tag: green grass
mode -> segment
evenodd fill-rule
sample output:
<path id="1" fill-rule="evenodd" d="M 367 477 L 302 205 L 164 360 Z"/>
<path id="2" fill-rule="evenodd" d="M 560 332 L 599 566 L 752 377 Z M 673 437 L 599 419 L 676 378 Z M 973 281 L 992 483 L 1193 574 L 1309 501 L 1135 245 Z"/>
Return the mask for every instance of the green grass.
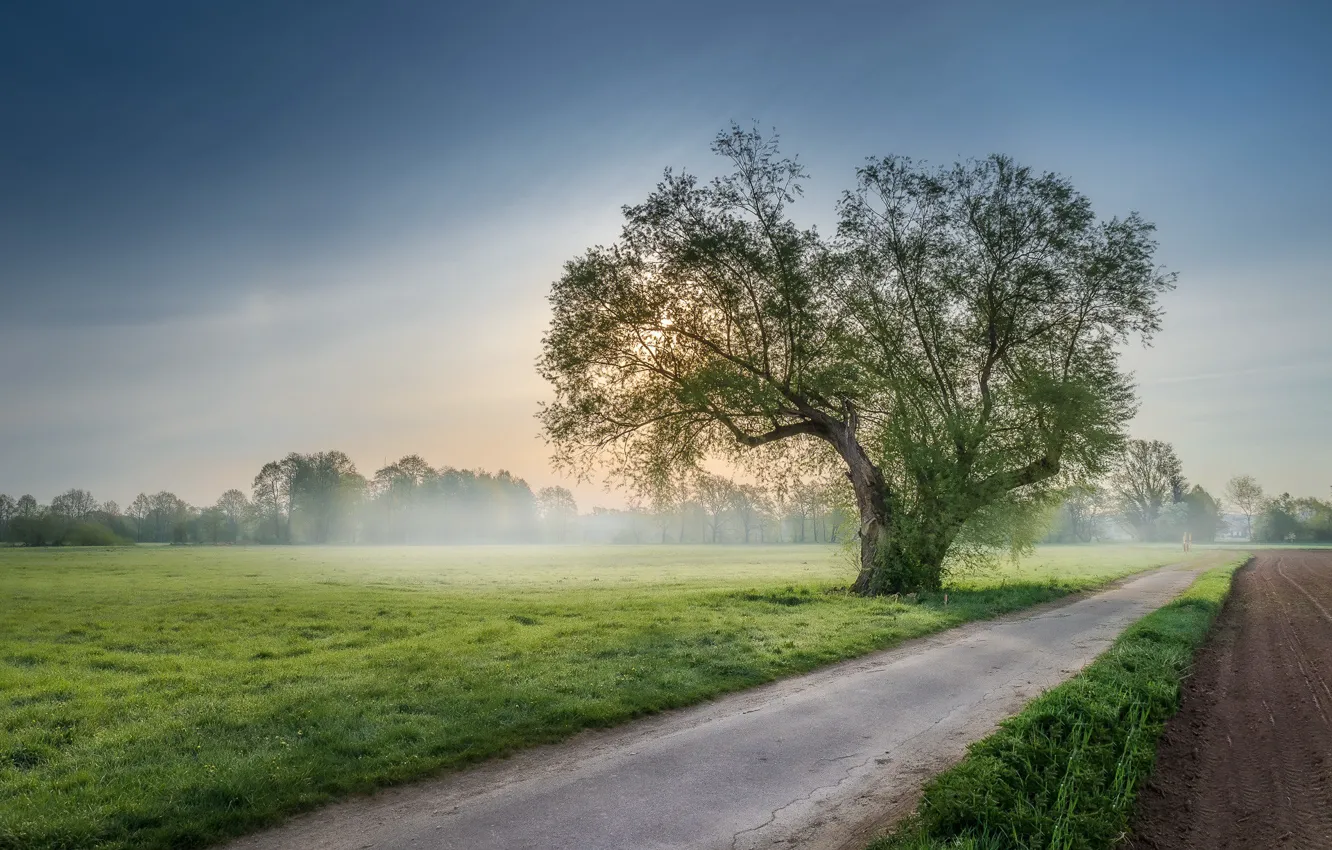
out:
<path id="1" fill-rule="evenodd" d="M 1248 558 L 1206 571 L 1178 600 L 1138 621 L 1108 650 L 1078 676 L 1044 694 L 989 737 L 971 746 L 965 760 L 927 785 L 917 815 L 888 837 L 871 844 L 871 850 L 1097 850 L 1114 846 L 1126 832 L 1139 785 L 1152 770 L 1157 742 L 1165 721 L 1177 711 L 1181 683 L 1228 594 L 1234 570 Z"/>
<path id="2" fill-rule="evenodd" d="M 863 600 L 836 591 L 853 577 L 846 553 L 826 547 L 778 547 L 131 548 L 0 550 L 0 848 L 181 848 L 205 845 L 343 796 L 419 777 L 666 708 L 681 706 L 975 619 L 1014 610 L 1182 557 L 1173 548 L 1049 548 L 1023 563 L 952 586 L 946 608 L 940 594 L 913 600 Z"/>

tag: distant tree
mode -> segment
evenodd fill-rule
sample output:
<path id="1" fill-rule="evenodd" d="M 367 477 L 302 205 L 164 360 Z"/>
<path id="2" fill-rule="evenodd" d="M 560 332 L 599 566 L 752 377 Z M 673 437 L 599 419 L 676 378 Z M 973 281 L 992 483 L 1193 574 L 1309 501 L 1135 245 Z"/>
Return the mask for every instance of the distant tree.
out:
<path id="1" fill-rule="evenodd" d="M 288 468 L 278 461 L 271 461 L 264 464 L 252 482 L 252 492 L 254 509 L 261 522 L 266 522 L 272 530 L 272 539 L 276 542 L 290 542 L 290 534 L 284 534 L 284 529 L 289 530 L 289 526 L 285 525 L 284 518 L 287 514 L 284 510 L 284 500 L 289 490 L 290 481 Z"/>
<path id="2" fill-rule="evenodd" d="M 17 511 L 17 504 L 16 500 L 6 494 L 0 494 L 0 542 L 9 541 L 9 529 L 10 523 Z"/>
<path id="3" fill-rule="evenodd" d="M 1306 497 L 1295 500 L 1296 513 L 1301 525 L 1301 533 L 1304 539 L 1321 543 L 1332 542 L 1332 503 L 1311 497 Z"/>
<path id="4" fill-rule="evenodd" d="M 540 414 L 557 463 L 585 470 L 602 460 L 636 488 L 690 475 L 713 456 L 774 468 L 792 442 L 848 475 L 860 517 L 861 571 L 853 587 L 865 595 L 941 585 L 945 557 L 964 526 L 1002 501 L 1021 506 L 1064 479 L 1099 475 L 1119 449 L 1135 406 L 1130 378 L 1119 369 L 1118 345 L 1134 333 L 1146 339 L 1160 326 L 1159 295 L 1172 285 L 1153 262 L 1152 227 L 1135 215 L 1098 223 L 1088 200 L 1058 175 L 1037 174 L 1001 156 L 933 170 L 899 158 L 872 160 L 858 171 L 857 188 L 842 197 L 836 241 L 799 227 L 788 215 L 806 172 L 793 160 L 780 158 L 775 141 L 735 127 L 717 137 L 713 150 L 731 162 L 731 172 L 709 183 L 669 171 L 644 203 L 626 208 L 621 239 L 570 261 L 551 294 L 553 314 L 538 366 L 556 397 Z"/>
<path id="5" fill-rule="evenodd" d="M 1194 485 L 1183 497 L 1182 502 L 1187 508 L 1186 530 L 1191 536 L 1193 541 L 1201 543 L 1214 541 L 1218 532 L 1224 525 L 1221 513 L 1221 506 L 1201 485 Z"/>
<path id="6" fill-rule="evenodd" d="M 735 487 L 732 481 L 717 475 L 705 472 L 698 472 L 695 477 L 693 487 L 694 498 L 705 511 L 709 541 L 715 544 L 721 541 L 726 525 L 726 513 L 733 506 Z"/>
<path id="7" fill-rule="evenodd" d="M 379 531 L 379 536 L 410 543 L 414 537 L 439 533 L 430 515 L 432 507 L 437 512 L 442 506 L 438 484 L 441 473 L 437 472 L 420 456 L 414 454 L 402 457 L 394 463 L 377 470 L 369 485 L 369 491 L 383 514 L 383 526 Z"/>
<path id="8" fill-rule="evenodd" d="M 1277 497 L 1266 499 L 1255 518 L 1253 536 L 1256 541 L 1278 543 L 1321 543 L 1332 542 L 1332 503 L 1310 497 L 1296 498 L 1287 493 L 1283 493 Z"/>
<path id="9" fill-rule="evenodd" d="M 159 542 L 185 543 L 189 541 L 189 522 L 193 518 L 190 506 L 173 493 L 166 491 L 161 491 L 149 497 L 150 508 L 149 519 L 153 534 L 152 539 Z"/>
<path id="10" fill-rule="evenodd" d="M 243 492 L 234 488 L 226 491 L 220 496 L 215 506 L 223 518 L 224 538 L 230 542 L 235 542 L 240 538 L 242 525 L 250 511 L 250 505 L 249 501 Z"/>
<path id="11" fill-rule="evenodd" d="M 1302 529 L 1295 498 L 1288 493 L 1283 493 L 1276 497 L 1265 500 L 1258 516 L 1255 538 L 1262 542 L 1295 542 L 1300 538 Z"/>
<path id="12" fill-rule="evenodd" d="M 201 509 L 198 516 L 199 530 L 199 542 L 216 544 L 220 542 L 227 525 L 227 516 L 220 507 L 214 506 Z"/>
<path id="13" fill-rule="evenodd" d="M 152 511 L 152 504 L 147 494 L 139 493 L 129 506 L 129 514 L 135 521 L 136 534 L 135 539 L 142 542 L 145 537 L 148 521 Z"/>
<path id="14" fill-rule="evenodd" d="M 293 514 L 299 513 L 314 543 L 327 543 L 334 539 L 342 529 L 341 524 L 364 495 L 366 487 L 365 479 L 358 474 L 354 464 L 345 453 L 334 450 L 305 455 L 291 454 L 282 462 L 290 469 L 291 510 Z"/>
<path id="15" fill-rule="evenodd" d="M 678 486 L 661 486 L 653 489 L 650 495 L 650 513 L 661 544 L 666 544 L 671 530 L 679 526 L 679 538 L 677 542 L 683 543 L 683 503 L 686 497 L 683 489 Z"/>
<path id="16" fill-rule="evenodd" d="M 1068 522 L 1069 533 L 1075 541 L 1087 543 L 1099 539 L 1102 524 L 1110 509 L 1109 495 L 1103 487 L 1091 482 L 1072 486 L 1067 492 L 1063 506 Z"/>
<path id="17" fill-rule="evenodd" d="M 53 541 L 49 537 L 45 514 L 46 512 L 33 496 L 25 494 L 16 500 L 14 512 L 9 524 L 9 538 L 11 542 L 20 543 L 26 546 L 41 546 Z"/>
<path id="18" fill-rule="evenodd" d="M 406 480 L 414 487 L 420 487 L 436 476 L 436 471 L 419 455 L 413 454 L 402 457 L 395 465 L 397 474 Z"/>
<path id="19" fill-rule="evenodd" d="M 71 489 L 53 499 L 50 508 L 52 513 L 73 521 L 83 521 L 89 518 L 98 508 L 98 503 L 89 492 L 79 489 Z"/>
<path id="20" fill-rule="evenodd" d="M 814 544 L 822 541 L 821 526 L 821 519 L 828 506 L 824 487 L 816 480 L 799 487 L 794 493 L 794 497 L 798 503 L 798 509 L 802 525 L 800 542 L 805 542 L 804 524 L 807 519 Z"/>
<path id="21" fill-rule="evenodd" d="M 1253 539 L 1253 517 L 1262 511 L 1265 500 L 1264 492 L 1262 487 L 1252 475 L 1237 475 L 1226 484 L 1225 500 L 1237 508 L 1246 517 L 1246 535 L 1247 539 Z"/>
<path id="22" fill-rule="evenodd" d="M 750 484 L 742 484 L 734 487 L 731 494 L 731 510 L 740 524 L 744 543 L 750 543 L 752 532 L 761 531 L 764 518 L 770 509 L 768 497 L 760 487 Z"/>
<path id="23" fill-rule="evenodd" d="M 541 489 L 537 494 L 537 505 L 540 518 L 549 539 L 559 543 L 567 542 L 568 527 L 577 516 L 577 506 L 571 491 L 561 486 L 550 486 Z"/>
<path id="24" fill-rule="evenodd" d="M 1182 466 L 1169 442 L 1134 440 L 1127 443 L 1119 465 L 1112 476 L 1112 485 L 1117 496 L 1122 517 L 1139 540 L 1155 540 L 1163 506 L 1174 502 L 1174 495 L 1183 488 Z"/>
<path id="25" fill-rule="evenodd" d="M 787 536 L 784 529 L 790 529 L 789 539 L 793 543 L 805 543 L 805 531 L 807 516 L 807 500 L 801 496 L 800 489 L 804 486 L 804 482 L 797 481 L 793 483 L 785 482 L 774 491 L 774 509 L 780 519 L 778 542 L 785 542 Z"/>

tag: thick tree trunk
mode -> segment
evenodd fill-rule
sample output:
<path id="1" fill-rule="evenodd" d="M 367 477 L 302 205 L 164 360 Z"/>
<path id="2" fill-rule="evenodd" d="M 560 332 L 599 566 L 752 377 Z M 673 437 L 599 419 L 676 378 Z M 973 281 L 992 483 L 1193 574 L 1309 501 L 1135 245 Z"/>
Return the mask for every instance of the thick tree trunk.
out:
<path id="1" fill-rule="evenodd" d="M 848 466 L 848 475 L 856 498 L 860 521 L 860 570 L 852 589 L 860 595 L 871 595 L 876 592 L 876 575 L 881 565 L 881 553 L 887 543 L 891 519 L 889 515 L 886 483 L 881 470 L 870 460 L 867 454 L 855 439 L 854 431 L 848 427 L 835 444 Z"/>
<path id="2" fill-rule="evenodd" d="M 847 460 L 860 514 L 860 571 L 852 589 L 857 594 L 868 596 L 917 591 L 935 591 L 941 588 L 943 562 L 963 521 L 941 505 L 923 507 L 921 516 L 894 516 L 890 513 L 886 483 L 880 469 L 870 462 L 861 449 L 857 462 Z"/>

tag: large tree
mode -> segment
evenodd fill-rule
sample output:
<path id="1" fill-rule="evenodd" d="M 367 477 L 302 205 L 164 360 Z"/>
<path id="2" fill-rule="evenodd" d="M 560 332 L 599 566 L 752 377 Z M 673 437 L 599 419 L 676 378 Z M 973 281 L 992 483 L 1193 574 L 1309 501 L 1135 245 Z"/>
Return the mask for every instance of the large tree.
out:
<path id="1" fill-rule="evenodd" d="M 839 203 L 836 239 L 797 225 L 788 214 L 806 174 L 798 162 L 780 157 L 774 140 L 734 127 L 718 136 L 713 149 L 730 162 L 730 172 L 710 182 L 670 170 L 644 203 L 626 208 L 621 239 L 570 261 L 550 294 L 553 314 L 538 367 L 556 394 L 540 414 L 557 462 L 587 470 L 600 461 L 645 491 L 697 469 L 709 455 L 762 463 L 790 450 L 821 453 L 849 478 L 860 517 L 861 561 L 855 588 L 867 594 L 939 585 L 945 555 L 967 522 L 1003 500 L 1030 498 L 1062 477 L 1101 473 L 1120 445 L 1135 403 L 1128 379 L 1118 368 L 1117 346 L 1134 334 L 1146 339 L 1159 327 L 1158 297 L 1171 283 L 1153 262 L 1152 227 L 1135 215 L 1101 222 L 1064 177 L 1036 173 L 1000 156 L 934 169 L 900 158 L 873 159 L 857 171 L 857 186 Z"/>

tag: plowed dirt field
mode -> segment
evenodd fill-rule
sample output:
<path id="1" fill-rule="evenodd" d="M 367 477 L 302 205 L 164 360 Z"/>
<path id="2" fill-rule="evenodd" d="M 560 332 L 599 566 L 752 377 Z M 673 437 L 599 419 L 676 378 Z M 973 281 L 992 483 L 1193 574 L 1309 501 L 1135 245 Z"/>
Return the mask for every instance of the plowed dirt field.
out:
<path id="1" fill-rule="evenodd" d="M 1155 774 L 1140 797 L 1130 850 L 1220 850 L 1224 848 L 1283 848 L 1317 850 L 1332 848 L 1332 551 L 1261 551 L 1254 562 L 1236 574 L 1232 594 L 1209 643 L 1198 656 L 1194 674 L 1185 686 L 1181 711 L 1168 723 L 1159 746 Z"/>

